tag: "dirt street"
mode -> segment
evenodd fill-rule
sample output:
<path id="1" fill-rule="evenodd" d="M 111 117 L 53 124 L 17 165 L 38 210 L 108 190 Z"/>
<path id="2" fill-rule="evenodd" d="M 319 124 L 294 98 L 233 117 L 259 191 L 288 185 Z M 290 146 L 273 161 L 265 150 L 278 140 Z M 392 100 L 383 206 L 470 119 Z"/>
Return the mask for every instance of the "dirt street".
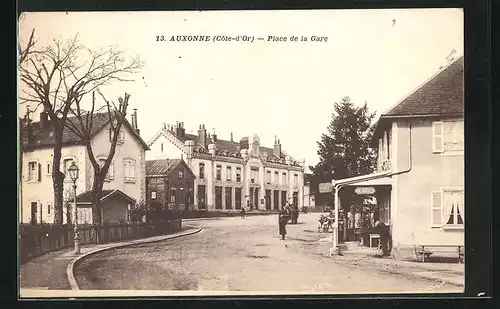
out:
<path id="1" fill-rule="evenodd" d="M 317 292 L 326 293 L 396 293 L 461 292 L 462 288 L 433 281 L 398 275 L 372 267 L 365 267 L 340 261 L 327 255 L 329 244 L 319 238 L 327 236 L 316 232 L 316 214 L 300 214 L 299 224 L 287 226 L 288 235 L 285 241 L 280 240 L 276 216 L 258 216 L 244 218 L 226 218 L 218 220 L 202 220 L 183 224 L 198 225 L 203 226 L 203 232 L 178 239 L 117 249 L 93 255 L 79 263 L 75 271 L 77 281 L 81 289 L 109 289 L 183 290 L 254 291 L 293 291 L 299 293 Z"/>

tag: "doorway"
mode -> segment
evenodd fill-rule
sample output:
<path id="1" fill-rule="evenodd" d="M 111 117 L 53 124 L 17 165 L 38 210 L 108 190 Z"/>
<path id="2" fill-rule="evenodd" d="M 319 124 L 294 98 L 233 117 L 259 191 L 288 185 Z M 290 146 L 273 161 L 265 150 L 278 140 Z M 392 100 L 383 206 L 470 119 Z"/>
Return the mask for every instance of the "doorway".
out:
<path id="1" fill-rule="evenodd" d="M 37 202 L 31 202 L 31 215 L 30 224 L 35 225 L 37 222 L 37 211 L 38 205 L 37 207 Z"/>

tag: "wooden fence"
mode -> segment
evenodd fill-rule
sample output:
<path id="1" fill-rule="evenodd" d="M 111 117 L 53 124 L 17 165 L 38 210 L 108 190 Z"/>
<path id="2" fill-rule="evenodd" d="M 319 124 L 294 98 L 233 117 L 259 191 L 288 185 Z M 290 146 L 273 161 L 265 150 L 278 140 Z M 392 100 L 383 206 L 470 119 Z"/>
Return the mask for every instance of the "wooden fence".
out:
<path id="1" fill-rule="evenodd" d="M 163 222 L 151 223 L 130 223 L 108 224 L 98 226 L 83 224 L 78 226 L 78 232 L 80 245 L 96 244 L 96 237 L 92 237 L 93 233 L 99 233 L 100 239 L 99 243 L 105 243 L 121 241 L 171 234 L 181 230 L 181 219 L 176 219 Z M 19 243 L 19 255 L 21 264 L 46 253 L 74 246 L 74 225 L 51 225 L 47 224 L 39 225 L 35 225 L 21 224 L 20 228 Z"/>

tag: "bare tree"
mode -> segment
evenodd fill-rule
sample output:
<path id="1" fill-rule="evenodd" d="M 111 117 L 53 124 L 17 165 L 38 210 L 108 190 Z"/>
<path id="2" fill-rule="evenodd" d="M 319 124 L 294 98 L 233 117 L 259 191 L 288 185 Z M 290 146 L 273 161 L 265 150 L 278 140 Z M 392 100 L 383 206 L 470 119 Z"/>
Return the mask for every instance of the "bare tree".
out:
<path id="1" fill-rule="evenodd" d="M 86 147 L 88 157 L 92 165 L 94 173 L 91 196 L 92 208 L 92 220 L 93 224 L 101 224 L 101 202 L 103 185 L 111 163 L 115 154 L 117 144 L 122 127 L 126 121 L 126 116 L 130 95 L 125 93 L 124 97 L 118 97 L 118 107 L 113 101 L 109 102 L 98 88 L 97 91 L 105 103 L 102 107 L 96 109 L 95 96 L 95 92 L 92 93 L 92 103 L 90 111 L 85 111 L 81 106 L 81 102 L 79 98 L 75 101 L 74 107 L 70 109 L 72 116 L 67 119 L 66 127 L 76 135 L 83 142 Z M 101 165 L 95 155 L 92 145 L 92 138 L 98 126 L 102 126 L 103 120 L 109 126 L 110 140 L 110 146 L 105 162 Z"/>
<path id="2" fill-rule="evenodd" d="M 132 58 L 127 61 L 124 56 L 124 52 L 112 48 L 96 51 L 79 44 L 77 35 L 72 39 L 65 42 L 57 40 L 39 50 L 26 52 L 27 48 L 20 51 L 20 55 L 25 55 L 20 65 L 20 79 L 24 87 L 21 91 L 20 98 L 20 104 L 35 105 L 34 111 L 41 105 L 48 117 L 48 123 L 54 133 L 54 146 L 53 151 L 52 174 L 54 197 L 54 223 L 61 224 L 63 211 L 63 187 L 64 175 L 60 170 L 61 153 L 66 120 L 73 104 L 77 100 L 81 100 L 87 94 L 102 86 L 114 81 L 130 81 L 126 78 L 128 74 L 137 72 L 142 67 L 142 63 L 138 57 Z"/>
<path id="3" fill-rule="evenodd" d="M 38 42 L 34 40 L 34 35 L 35 29 L 33 28 L 28 42 L 24 48 L 21 47 L 21 43 L 19 41 L 18 45 L 18 49 L 19 57 L 18 61 L 19 65 L 23 63 L 28 57 L 28 56 L 34 52 L 33 50 L 35 45 Z"/>

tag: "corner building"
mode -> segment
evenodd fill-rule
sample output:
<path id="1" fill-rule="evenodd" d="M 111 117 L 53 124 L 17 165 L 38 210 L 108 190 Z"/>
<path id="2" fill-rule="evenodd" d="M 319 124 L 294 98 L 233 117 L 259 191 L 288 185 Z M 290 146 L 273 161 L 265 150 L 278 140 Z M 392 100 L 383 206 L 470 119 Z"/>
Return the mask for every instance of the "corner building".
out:
<path id="1" fill-rule="evenodd" d="M 148 160 L 155 160 L 182 157 L 196 176 L 194 187 L 194 209 L 201 209 L 223 211 L 240 210 L 243 206 L 248 210 L 277 210 L 288 201 L 292 202 L 300 208 L 303 206 L 304 168 L 304 161 L 298 162 L 282 151 L 280 142 L 276 137 L 274 148 L 261 147 L 259 138 L 256 134 L 252 138 L 244 137 L 238 142 L 233 141 L 232 133 L 229 141 L 218 139 L 215 131 L 211 134 L 206 132 L 205 125 L 199 125 L 198 135 L 186 134 L 183 122 L 177 122 L 175 126 L 163 124 L 161 129 L 153 137 L 148 144 L 150 148 L 146 155 Z"/>

